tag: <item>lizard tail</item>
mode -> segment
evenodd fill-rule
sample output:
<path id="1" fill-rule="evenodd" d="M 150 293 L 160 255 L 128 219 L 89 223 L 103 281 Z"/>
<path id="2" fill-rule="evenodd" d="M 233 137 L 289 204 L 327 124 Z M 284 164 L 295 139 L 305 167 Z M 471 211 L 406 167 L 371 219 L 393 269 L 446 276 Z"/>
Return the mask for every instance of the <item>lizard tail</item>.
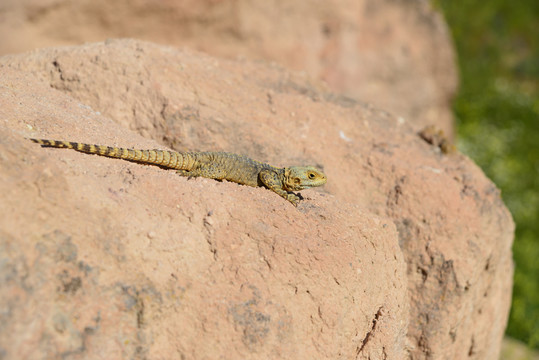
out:
<path id="1" fill-rule="evenodd" d="M 117 158 L 140 163 L 160 166 L 164 168 L 183 170 L 192 170 L 195 161 L 194 157 L 189 153 L 182 153 L 165 150 L 140 150 L 89 144 L 84 143 L 30 138 L 29 140 L 39 144 L 44 147 L 62 148 L 66 148 L 89 154 L 95 154 L 106 157 Z"/>

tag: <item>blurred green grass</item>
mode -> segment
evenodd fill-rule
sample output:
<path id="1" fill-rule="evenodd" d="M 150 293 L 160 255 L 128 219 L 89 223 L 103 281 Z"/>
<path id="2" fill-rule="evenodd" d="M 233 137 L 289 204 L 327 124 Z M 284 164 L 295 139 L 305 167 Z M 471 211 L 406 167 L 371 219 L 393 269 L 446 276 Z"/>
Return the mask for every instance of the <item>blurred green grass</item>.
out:
<path id="1" fill-rule="evenodd" d="M 457 50 L 461 84 L 454 106 L 458 137 L 457 145 L 459 150 L 471 157 L 501 189 L 504 201 L 510 210 L 516 223 L 516 231 L 513 249 L 515 264 L 513 299 L 509 322 L 506 334 L 527 343 L 530 348 L 539 348 L 539 116 L 539 0 L 523 0 L 516 2 L 501 0 L 480 1 L 476 0 L 455 1 L 449 0 L 433 0 L 434 6 L 442 11 L 451 30 Z"/>

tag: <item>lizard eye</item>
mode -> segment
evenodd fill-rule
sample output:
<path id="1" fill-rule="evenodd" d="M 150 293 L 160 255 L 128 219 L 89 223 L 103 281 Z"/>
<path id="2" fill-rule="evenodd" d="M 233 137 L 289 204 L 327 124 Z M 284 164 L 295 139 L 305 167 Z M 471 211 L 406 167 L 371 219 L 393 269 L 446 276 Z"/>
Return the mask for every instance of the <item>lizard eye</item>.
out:
<path id="1" fill-rule="evenodd" d="M 315 174 L 313 173 L 309 173 L 308 176 L 310 179 L 314 179 L 315 178 Z"/>

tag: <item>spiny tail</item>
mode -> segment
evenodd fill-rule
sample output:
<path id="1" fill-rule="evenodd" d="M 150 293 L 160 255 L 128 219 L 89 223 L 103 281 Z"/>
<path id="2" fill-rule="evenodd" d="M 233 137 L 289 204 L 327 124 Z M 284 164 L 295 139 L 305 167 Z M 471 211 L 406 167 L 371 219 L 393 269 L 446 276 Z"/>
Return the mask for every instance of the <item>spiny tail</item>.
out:
<path id="1" fill-rule="evenodd" d="M 65 148 L 72 149 L 80 152 L 115 158 L 123 159 L 129 161 L 160 166 L 165 168 L 183 170 L 190 170 L 193 168 L 195 161 L 193 154 L 189 153 L 182 153 L 164 150 L 141 150 L 113 147 L 74 142 L 49 140 L 43 139 L 35 139 L 31 138 L 30 140 L 44 147 Z"/>

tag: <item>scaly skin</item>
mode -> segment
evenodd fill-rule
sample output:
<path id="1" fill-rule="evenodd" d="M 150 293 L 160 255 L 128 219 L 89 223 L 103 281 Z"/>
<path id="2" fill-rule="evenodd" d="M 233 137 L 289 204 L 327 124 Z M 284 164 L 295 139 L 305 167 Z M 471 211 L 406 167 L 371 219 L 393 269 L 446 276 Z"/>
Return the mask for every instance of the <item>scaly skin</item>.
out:
<path id="1" fill-rule="evenodd" d="M 179 152 L 163 150 L 138 150 L 73 142 L 38 139 L 29 139 L 45 147 L 66 148 L 90 154 L 122 159 L 139 163 L 155 165 L 168 169 L 176 169 L 179 174 L 183 176 L 195 177 L 199 176 L 219 180 L 226 180 L 254 187 L 266 187 L 297 206 L 300 197 L 291 192 L 324 185 L 327 180 L 326 174 L 311 166 L 296 166 L 284 168 L 279 168 L 253 160 L 245 156 L 222 152 Z"/>

